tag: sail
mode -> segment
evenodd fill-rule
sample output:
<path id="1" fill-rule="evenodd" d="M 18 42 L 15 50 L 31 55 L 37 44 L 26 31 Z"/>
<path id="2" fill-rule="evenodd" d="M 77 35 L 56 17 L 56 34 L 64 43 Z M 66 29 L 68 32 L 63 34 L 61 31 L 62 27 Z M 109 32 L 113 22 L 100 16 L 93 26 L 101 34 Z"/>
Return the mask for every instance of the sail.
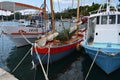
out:
<path id="1" fill-rule="evenodd" d="M 40 39 L 34 42 L 38 43 L 37 44 L 37 46 L 42 47 L 43 45 L 44 47 L 47 41 L 51 41 L 60 34 L 58 32 L 54 32 L 54 33 L 49 35 L 45 37 L 43 37 Z"/>

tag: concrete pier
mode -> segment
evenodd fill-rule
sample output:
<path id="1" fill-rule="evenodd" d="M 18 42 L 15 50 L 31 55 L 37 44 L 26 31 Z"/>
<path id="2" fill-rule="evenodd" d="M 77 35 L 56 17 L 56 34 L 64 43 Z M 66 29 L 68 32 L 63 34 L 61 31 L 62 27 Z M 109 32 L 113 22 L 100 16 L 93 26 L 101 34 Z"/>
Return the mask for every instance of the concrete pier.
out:
<path id="1" fill-rule="evenodd" d="M 16 78 L 11 74 L 4 70 L 0 68 L 0 80 L 19 80 Z"/>

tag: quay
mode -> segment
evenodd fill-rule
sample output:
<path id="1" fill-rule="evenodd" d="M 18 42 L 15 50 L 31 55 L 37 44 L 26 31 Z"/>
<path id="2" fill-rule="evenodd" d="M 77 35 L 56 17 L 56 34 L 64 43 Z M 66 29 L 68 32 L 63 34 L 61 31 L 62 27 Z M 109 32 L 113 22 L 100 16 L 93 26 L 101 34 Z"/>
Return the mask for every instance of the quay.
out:
<path id="1" fill-rule="evenodd" d="M 6 71 L 1 68 L 0 69 L 0 80 L 19 80 L 13 76 L 13 75 Z"/>

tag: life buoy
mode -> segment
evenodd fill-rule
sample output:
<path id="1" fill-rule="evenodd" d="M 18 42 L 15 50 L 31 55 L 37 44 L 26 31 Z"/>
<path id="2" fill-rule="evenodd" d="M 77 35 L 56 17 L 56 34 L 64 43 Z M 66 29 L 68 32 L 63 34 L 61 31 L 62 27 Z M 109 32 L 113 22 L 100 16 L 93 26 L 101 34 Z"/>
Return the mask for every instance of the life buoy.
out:
<path id="1" fill-rule="evenodd" d="M 27 32 L 23 30 L 19 30 L 19 33 L 25 33 Z"/>

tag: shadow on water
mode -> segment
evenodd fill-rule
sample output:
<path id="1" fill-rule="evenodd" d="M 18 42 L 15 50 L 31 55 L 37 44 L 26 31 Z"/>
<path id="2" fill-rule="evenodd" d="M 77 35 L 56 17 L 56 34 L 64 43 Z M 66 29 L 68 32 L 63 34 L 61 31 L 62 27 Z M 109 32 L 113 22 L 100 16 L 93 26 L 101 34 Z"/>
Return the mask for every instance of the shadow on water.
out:
<path id="1" fill-rule="evenodd" d="M 104 72 L 101 68 L 96 65 L 96 63 L 95 63 L 90 72 L 89 76 L 88 76 L 87 80 L 120 80 L 120 75 L 119 77 L 120 71 L 120 69 L 117 70 L 109 74 L 109 75 Z M 84 59 L 82 63 L 83 69 L 82 67 L 83 74 L 84 80 L 90 67 L 92 62 L 92 60 L 87 54 L 83 54 Z M 84 53 L 85 53 L 85 52 L 84 51 Z"/>
<path id="2" fill-rule="evenodd" d="M 32 68 L 31 70 L 32 66 L 31 60 L 32 62 L 31 56 L 29 53 L 28 55 L 25 59 L 21 64 L 12 74 L 20 80 L 45 80 L 44 77 L 42 70 L 40 65 L 37 66 L 37 70 L 33 69 Z M 73 62 L 77 60 L 77 58 L 81 57 L 80 56 L 80 52 L 76 52 L 78 51 L 75 52 L 68 56 L 56 62 L 52 63 L 49 64 L 49 80 L 56 80 L 56 79 L 59 75 L 60 74 L 64 72 L 68 69 L 69 69 L 69 68 L 72 63 Z M 29 50 L 31 47 L 32 46 L 28 46 L 24 47 L 18 48 L 13 48 L 11 53 L 10 54 L 9 58 L 7 60 L 7 65 L 11 71 L 12 73 L 12 71 L 16 66 L 22 59 Z M 45 69 L 47 65 L 44 65 Z"/>

